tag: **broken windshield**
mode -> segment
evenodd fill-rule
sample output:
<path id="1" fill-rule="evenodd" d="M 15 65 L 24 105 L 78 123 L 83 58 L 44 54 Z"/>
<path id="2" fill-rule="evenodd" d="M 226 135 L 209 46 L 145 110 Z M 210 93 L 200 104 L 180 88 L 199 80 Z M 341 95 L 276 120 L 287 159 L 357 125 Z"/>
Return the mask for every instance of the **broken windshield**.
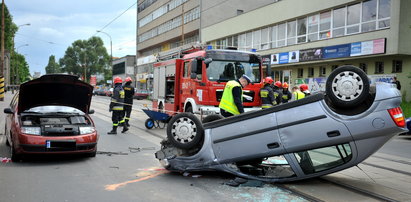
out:
<path id="1" fill-rule="evenodd" d="M 230 80 L 236 80 L 240 78 L 243 74 L 245 74 L 250 77 L 252 83 L 259 82 L 260 82 L 260 78 L 259 63 L 255 63 L 234 61 L 218 61 L 214 60 L 208 65 L 207 70 L 207 74 L 208 80 L 213 81 L 217 81 L 226 82 Z"/>

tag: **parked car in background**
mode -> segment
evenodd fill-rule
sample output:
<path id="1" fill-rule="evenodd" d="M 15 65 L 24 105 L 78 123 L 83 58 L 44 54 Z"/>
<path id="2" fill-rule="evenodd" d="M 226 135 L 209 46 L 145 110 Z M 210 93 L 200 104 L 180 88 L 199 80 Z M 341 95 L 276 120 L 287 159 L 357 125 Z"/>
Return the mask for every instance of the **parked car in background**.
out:
<path id="1" fill-rule="evenodd" d="M 105 95 L 111 97 L 113 93 L 113 88 L 109 88 L 111 89 L 106 89 L 105 91 Z"/>
<path id="2" fill-rule="evenodd" d="M 145 99 L 147 99 L 149 95 L 149 91 L 145 90 L 136 90 L 135 94 L 134 95 L 134 99 L 140 100 Z"/>
<path id="3" fill-rule="evenodd" d="M 92 157 L 96 156 L 98 136 L 94 123 L 90 116 L 95 111 L 89 109 L 92 97 L 92 93 L 93 87 L 87 83 L 79 80 L 77 76 L 57 74 L 49 74 L 20 85 L 20 91 L 13 97 L 9 107 L 3 110 L 6 115 L 5 126 L 6 143 L 10 148 L 12 161 L 18 161 L 28 154 L 42 154 L 85 153 Z"/>

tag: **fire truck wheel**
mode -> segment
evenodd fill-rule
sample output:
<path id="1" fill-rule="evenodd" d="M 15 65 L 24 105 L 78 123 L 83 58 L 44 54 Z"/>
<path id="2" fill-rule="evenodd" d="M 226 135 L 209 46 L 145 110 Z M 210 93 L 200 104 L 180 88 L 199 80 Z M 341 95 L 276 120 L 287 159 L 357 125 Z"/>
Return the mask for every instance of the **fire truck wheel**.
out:
<path id="1" fill-rule="evenodd" d="M 331 73 L 327 79 L 326 84 L 326 94 L 334 106 L 342 108 L 346 108 L 353 107 L 358 105 L 366 100 L 369 94 L 370 88 L 369 80 L 365 72 L 364 73 L 361 69 L 354 66 L 346 65 L 347 66 L 342 66 L 336 69 Z"/>
<path id="2" fill-rule="evenodd" d="M 188 149 L 192 148 L 196 146 L 200 143 L 202 139 L 204 134 L 204 130 L 202 125 L 200 121 L 194 114 L 190 113 L 179 113 L 171 118 L 168 124 L 167 129 L 167 136 L 169 141 L 175 146 L 182 149 Z"/>
<path id="3" fill-rule="evenodd" d="M 222 119 L 224 118 L 222 115 L 218 114 L 211 114 L 213 115 L 209 115 L 205 117 L 202 121 L 203 124 L 206 123 Z"/>
<path id="4" fill-rule="evenodd" d="M 146 120 L 145 123 L 145 127 L 148 129 L 152 129 L 154 126 L 154 120 L 150 118 Z"/>

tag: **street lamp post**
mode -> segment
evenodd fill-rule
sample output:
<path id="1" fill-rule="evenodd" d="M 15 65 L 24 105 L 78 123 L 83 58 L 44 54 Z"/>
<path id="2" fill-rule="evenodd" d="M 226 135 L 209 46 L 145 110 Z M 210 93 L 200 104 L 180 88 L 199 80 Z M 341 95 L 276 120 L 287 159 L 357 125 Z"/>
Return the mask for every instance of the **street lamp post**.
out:
<path id="1" fill-rule="evenodd" d="M 110 58 L 111 68 L 113 68 L 113 62 L 112 47 L 112 38 L 108 33 L 98 30 L 97 31 L 97 32 L 102 33 L 106 35 L 110 38 Z"/>
<path id="2" fill-rule="evenodd" d="M 11 85 L 11 81 L 12 75 L 11 68 L 12 68 L 11 66 L 8 70 L 7 74 L 8 72 L 8 74 L 9 83 L 7 84 Z M 19 28 L 23 26 L 28 26 L 32 25 L 29 23 L 25 23 L 27 24 L 23 24 L 16 26 L 18 27 L 17 32 Z M 14 49 L 15 43 L 15 35 L 13 35 L 12 44 L 13 42 L 12 46 Z M 13 58 L 13 55 L 14 51 L 11 51 L 11 58 Z M 15 65 L 16 67 L 15 71 L 19 71 L 17 69 L 17 65 Z M 16 49 L 18 52 L 18 48 L 23 47 L 21 46 L 20 46 Z M 22 45 L 24 46 L 28 46 L 28 44 L 24 44 L 26 45 Z"/>

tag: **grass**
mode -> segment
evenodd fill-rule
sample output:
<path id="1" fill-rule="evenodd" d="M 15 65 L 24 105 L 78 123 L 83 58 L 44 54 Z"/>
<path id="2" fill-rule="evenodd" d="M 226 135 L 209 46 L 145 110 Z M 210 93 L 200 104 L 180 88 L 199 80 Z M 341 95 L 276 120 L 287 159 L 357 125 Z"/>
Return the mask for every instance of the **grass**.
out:
<path id="1" fill-rule="evenodd" d="M 401 106 L 401 107 L 403 111 L 403 113 L 406 118 L 411 117 L 411 101 L 408 102 L 404 101 L 403 101 L 400 106 Z"/>

